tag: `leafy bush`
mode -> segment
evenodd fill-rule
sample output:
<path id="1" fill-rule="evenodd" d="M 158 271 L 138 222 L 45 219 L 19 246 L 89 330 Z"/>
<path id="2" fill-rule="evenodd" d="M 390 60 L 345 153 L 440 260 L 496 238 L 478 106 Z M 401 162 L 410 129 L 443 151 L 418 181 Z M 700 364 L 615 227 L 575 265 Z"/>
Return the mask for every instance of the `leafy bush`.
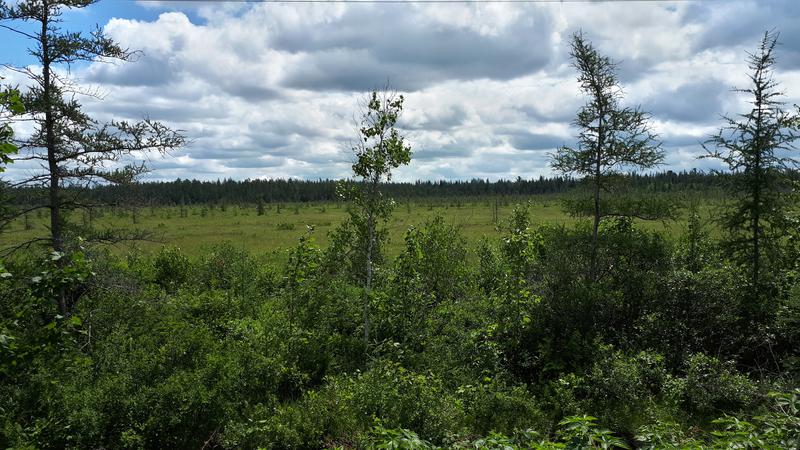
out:
<path id="1" fill-rule="evenodd" d="M 648 303 L 639 325 L 642 331 L 642 337 L 648 346 L 657 349 L 663 353 L 672 367 L 677 367 L 692 354 L 699 352 L 735 357 L 740 351 L 747 335 L 755 330 L 748 329 L 742 325 L 741 304 L 744 300 L 740 286 L 743 280 L 740 274 L 734 267 L 705 267 L 695 272 L 680 270 L 670 272 L 663 290 Z"/>
<path id="2" fill-rule="evenodd" d="M 726 448 L 752 448 L 787 449 L 800 447 L 800 390 L 796 389 L 790 392 L 773 392 L 769 394 L 771 401 L 768 409 L 762 414 L 757 414 L 748 419 L 726 415 L 713 421 L 716 429 L 704 433 L 696 428 L 693 433 L 689 433 L 673 422 L 660 422 L 642 427 L 636 439 L 643 449 L 674 449 L 695 448 L 699 449 Z"/>
<path id="3" fill-rule="evenodd" d="M 617 351 L 607 353 L 605 357 L 597 361 L 585 376 L 585 388 L 588 410 L 600 415 L 602 421 L 616 430 L 630 435 L 646 420 L 650 407 L 659 401 L 663 387 L 668 378 L 664 363 L 664 359 L 661 355 L 648 352 L 642 352 L 629 356 Z"/>
<path id="4" fill-rule="evenodd" d="M 437 216 L 419 228 L 412 227 L 406 232 L 405 241 L 406 248 L 397 259 L 397 267 L 392 280 L 407 291 L 411 289 L 417 290 L 427 306 L 433 306 L 441 302 L 458 300 L 469 287 L 466 244 L 458 229 L 445 223 L 441 216 Z"/>
<path id="5" fill-rule="evenodd" d="M 696 412 L 702 415 L 715 415 L 722 411 L 742 411 L 755 405 L 758 398 L 758 388 L 747 376 L 737 373 L 733 364 L 702 354 L 694 354 L 687 359 L 685 365 L 685 377 L 674 380 L 674 384 L 668 388 L 674 393 L 678 395 L 682 405 L 686 410 Z"/>
<path id="6" fill-rule="evenodd" d="M 258 261 L 245 250 L 235 247 L 230 241 L 213 246 L 210 250 L 198 263 L 194 274 L 191 280 L 195 289 L 212 289 L 229 290 L 234 294 L 246 294 L 250 296 L 260 296 L 271 293 L 275 288 L 276 283 L 274 279 L 275 275 L 273 268 L 265 266 Z"/>
<path id="7" fill-rule="evenodd" d="M 124 263 L 108 252 L 39 255 L 5 262 L 0 274 L 0 399 L 0 446 L 7 448 L 341 448 L 649 448 L 797 448 L 797 391 L 766 397 L 766 390 L 796 386 L 800 288 L 781 290 L 768 321 L 750 328 L 741 287 L 745 284 L 737 268 L 709 258 L 684 261 L 659 234 L 635 228 L 629 220 L 607 220 L 601 226 L 596 273 L 588 271 L 590 228 L 584 222 L 573 226 L 533 226 L 524 208 L 515 210 L 499 242 L 485 241 L 473 252 L 456 229 L 439 217 L 407 231 L 404 249 L 391 264 L 377 264 L 369 305 L 373 322 L 372 341 L 364 344 L 358 223 L 350 222 L 335 231 L 331 247 L 319 248 L 308 231 L 280 265 L 254 256 L 229 244 L 217 245 L 193 261 L 174 248 L 164 248 L 151 257 L 132 252 Z M 755 377 L 748 364 L 765 360 L 771 358 Z"/>
<path id="8" fill-rule="evenodd" d="M 174 292 L 189 279 L 192 268 L 190 261 L 177 247 L 163 247 L 153 259 L 153 276 L 154 282 L 162 287 L 169 292 Z"/>
<path id="9" fill-rule="evenodd" d="M 338 387 L 341 399 L 346 399 L 365 421 L 374 416 L 384 421 L 388 426 L 408 428 L 419 430 L 423 436 L 438 442 L 451 430 L 455 429 L 460 412 L 457 404 L 447 392 L 441 380 L 431 374 L 410 372 L 398 364 L 387 362 L 380 362 L 368 371 L 340 382 L 332 381 L 330 387 Z"/>

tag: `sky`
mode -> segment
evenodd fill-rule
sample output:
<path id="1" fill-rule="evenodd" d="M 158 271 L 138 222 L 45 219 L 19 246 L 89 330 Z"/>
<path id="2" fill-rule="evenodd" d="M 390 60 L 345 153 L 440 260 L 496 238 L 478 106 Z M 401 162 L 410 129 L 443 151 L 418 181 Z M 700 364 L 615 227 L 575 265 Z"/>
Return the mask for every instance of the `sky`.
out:
<path id="1" fill-rule="evenodd" d="M 570 36 L 580 29 L 599 51 L 617 61 L 624 94 L 623 104 L 648 110 L 666 155 L 661 171 L 718 168 L 712 160 L 696 158 L 704 152 L 700 144 L 722 125 L 721 116 L 748 112 L 747 98 L 731 90 L 748 84 L 747 51 L 755 51 L 765 30 L 780 32 L 775 77 L 785 92 L 789 106 L 800 101 L 800 0 L 477 3 L 313 3 L 175 2 L 104 0 L 85 9 L 64 13 L 63 28 L 87 31 L 97 24 L 124 47 L 142 51 L 136 62 L 83 64 L 69 68 L 72 78 L 104 95 L 79 99 L 95 119 L 158 120 L 183 131 L 191 143 L 165 157 L 151 156 L 149 179 L 341 178 L 350 176 L 360 102 L 370 90 L 389 84 L 406 98 L 400 124 L 414 153 L 410 165 L 396 170 L 394 180 L 515 179 L 554 175 L 548 158 L 560 145 L 574 145 L 576 131 L 571 122 L 584 101 L 569 56 Z M 0 28 L 0 62 L 20 66 L 36 64 L 25 51 L 27 41 Z M 6 172 L 8 178 L 20 177 L 35 169 L 20 162 Z M 0 68 L 6 83 L 26 84 L 16 73 Z"/>

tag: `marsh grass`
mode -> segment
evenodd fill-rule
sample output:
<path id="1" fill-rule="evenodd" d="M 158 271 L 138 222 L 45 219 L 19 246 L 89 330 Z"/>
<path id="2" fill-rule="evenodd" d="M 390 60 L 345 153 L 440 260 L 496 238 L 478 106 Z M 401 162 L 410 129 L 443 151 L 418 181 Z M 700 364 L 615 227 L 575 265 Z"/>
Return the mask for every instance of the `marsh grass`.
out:
<path id="1" fill-rule="evenodd" d="M 258 215 L 257 205 L 229 205 L 225 207 L 202 205 L 139 208 L 135 215 L 130 209 L 116 208 L 103 208 L 93 213 L 92 226 L 120 230 L 145 230 L 153 233 L 150 240 L 116 245 L 113 251 L 122 253 L 137 249 L 145 253 L 151 253 L 165 245 L 180 247 L 188 256 L 196 256 L 215 244 L 226 242 L 254 254 L 272 254 L 279 260 L 286 249 L 293 247 L 309 227 L 313 227 L 315 240 L 321 246 L 327 245 L 329 232 L 347 217 L 344 203 L 309 202 L 305 203 L 266 204 L 263 215 Z M 570 225 L 581 219 L 573 217 L 564 212 L 561 198 L 556 196 L 532 196 L 528 197 L 479 198 L 475 199 L 453 198 L 398 201 L 389 224 L 390 241 L 387 250 L 390 256 L 398 254 L 403 247 L 403 236 L 408 227 L 417 226 L 436 216 L 442 216 L 448 224 L 456 225 L 470 244 L 476 245 L 483 236 L 495 240 L 502 234 L 498 227 L 505 222 L 516 205 L 528 204 L 533 224 L 557 224 Z M 23 219 L 11 224 L 0 236 L 0 247 L 7 247 L 47 233 L 46 217 L 29 217 L 27 225 Z M 684 207 L 678 220 L 666 222 L 640 222 L 644 228 L 663 232 L 674 238 L 685 232 L 687 215 Z M 699 212 L 707 223 L 714 213 L 716 200 L 700 201 Z M 73 213 L 70 220 L 79 223 L 86 220 L 80 213 Z M 187 211 L 181 215 L 181 208 Z"/>

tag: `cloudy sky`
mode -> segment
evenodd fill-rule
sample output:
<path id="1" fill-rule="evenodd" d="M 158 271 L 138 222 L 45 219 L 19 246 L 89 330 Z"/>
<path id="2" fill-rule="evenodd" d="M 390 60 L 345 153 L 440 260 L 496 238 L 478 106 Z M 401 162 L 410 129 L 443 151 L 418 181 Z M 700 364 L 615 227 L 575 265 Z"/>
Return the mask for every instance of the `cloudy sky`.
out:
<path id="1" fill-rule="evenodd" d="M 711 162 L 695 159 L 702 151 L 699 144 L 720 125 L 720 115 L 744 112 L 748 106 L 730 88 L 747 85 L 746 51 L 755 49 L 764 30 L 780 31 L 776 79 L 781 82 L 789 103 L 800 103 L 800 0 L 749 1 L 473 3 L 322 3 L 144 2 L 105 0 L 82 11 L 65 13 L 63 26 L 84 31 L 97 23 L 124 46 L 143 51 L 139 61 L 121 64 L 96 63 L 72 68 L 71 74 L 83 84 L 103 91 L 104 100 L 82 99 L 87 109 L 100 119 L 140 119 L 146 115 L 183 130 L 193 143 L 168 157 L 153 159 L 151 179 L 199 178 L 336 178 L 349 176 L 352 155 L 349 149 L 359 100 L 367 90 L 389 83 L 407 97 L 402 124 L 414 151 L 412 164 L 396 172 L 396 180 L 536 177 L 551 174 L 547 157 L 557 146 L 574 142 L 571 120 L 584 99 L 580 96 L 568 55 L 570 34 L 581 29 L 600 51 L 619 61 L 626 105 L 640 105 L 651 113 L 667 154 L 664 169 L 708 168 Z M 0 30 L 0 62 L 22 65 L 34 63 L 24 50 L 27 44 L 9 31 Z M 30 168 L 20 165 L 7 171 L 11 178 Z M 21 82 L 13 73 L 0 69 L 6 81 Z"/>

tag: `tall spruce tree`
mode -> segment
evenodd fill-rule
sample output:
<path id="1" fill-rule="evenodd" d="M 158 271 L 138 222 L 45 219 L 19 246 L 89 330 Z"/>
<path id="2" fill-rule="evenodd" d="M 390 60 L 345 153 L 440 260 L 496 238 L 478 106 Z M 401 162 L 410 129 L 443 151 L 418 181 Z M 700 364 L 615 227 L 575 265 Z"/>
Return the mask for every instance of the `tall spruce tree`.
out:
<path id="1" fill-rule="evenodd" d="M 158 122 L 147 120 L 136 122 L 116 121 L 101 123 L 85 114 L 77 98 L 89 94 L 70 78 L 68 68 L 75 63 L 116 60 L 127 61 L 135 54 L 118 45 L 99 28 L 88 34 L 61 29 L 61 16 L 64 10 L 83 8 L 92 4 L 95 0 L 25 0 L 18 2 L 0 2 L 0 24 L 9 36 L 13 35 L 30 40 L 29 52 L 39 64 L 12 69 L 28 77 L 30 82 L 21 98 L 26 110 L 25 120 L 34 122 L 34 132 L 16 143 L 20 151 L 14 160 L 38 161 L 43 169 L 25 179 L 17 181 L 12 185 L 43 188 L 47 195 L 17 213 L 23 214 L 43 207 L 50 211 L 49 236 L 38 240 L 46 241 L 56 252 L 67 250 L 66 212 L 86 205 L 64 188 L 68 186 L 82 186 L 100 183 L 128 183 L 147 170 L 143 163 L 123 165 L 129 156 L 142 152 L 157 151 L 164 152 L 184 144 L 184 136 Z M 98 233 L 100 240 L 114 239 L 113 232 Z M 29 29 L 24 23 L 34 23 L 35 32 Z M 5 217 L 6 222 L 15 218 Z"/>
<path id="2" fill-rule="evenodd" d="M 613 211 L 601 202 L 602 193 L 609 188 L 612 178 L 623 169 L 645 169 L 654 167 L 663 161 L 663 153 L 649 124 L 650 115 L 637 107 L 633 108 L 620 106 L 622 91 L 617 78 L 617 65 L 610 58 L 600 55 L 582 33 L 575 33 L 572 38 L 571 51 L 573 65 L 578 72 L 578 80 L 581 90 L 588 98 L 587 103 L 579 109 L 574 124 L 579 130 L 576 147 L 561 146 L 552 157 L 551 164 L 553 168 L 565 174 L 576 174 L 585 178 L 591 183 L 592 191 L 591 213 L 593 221 L 590 276 L 595 277 L 599 227 L 602 219 L 607 216 L 636 215 L 629 207 L 622 211 Z"/>
<path id="3" fill-rule="evenodd" d="M 706 143 L 707 157 L 717 159 L 727 166 L 733 176 L 728 177 L 728 190 L 734 200 L 722 218 L 722 224 L 728 232 L 728 248 L 733 256 L 748 267 L 751 286 L 757 298 L 764 289 L 764 266 L 779 256 L 780 248 L 778 244 L 788 224 L 786 212 L 792 201 L 792 174 L 798 167 L 798 160 L 792 157 L 797 149 L 793 143 L 800 135 L 800 114 L 786 110 L 783 93 L 773 75 L 774 51 L 778 43 L 778 33 L 765 32 L 757 51 L 748 55 L 749 87 L 734 90 L 749 97 L 750 111 L 734 117 L 723 116 L 724 126 Z"/>

